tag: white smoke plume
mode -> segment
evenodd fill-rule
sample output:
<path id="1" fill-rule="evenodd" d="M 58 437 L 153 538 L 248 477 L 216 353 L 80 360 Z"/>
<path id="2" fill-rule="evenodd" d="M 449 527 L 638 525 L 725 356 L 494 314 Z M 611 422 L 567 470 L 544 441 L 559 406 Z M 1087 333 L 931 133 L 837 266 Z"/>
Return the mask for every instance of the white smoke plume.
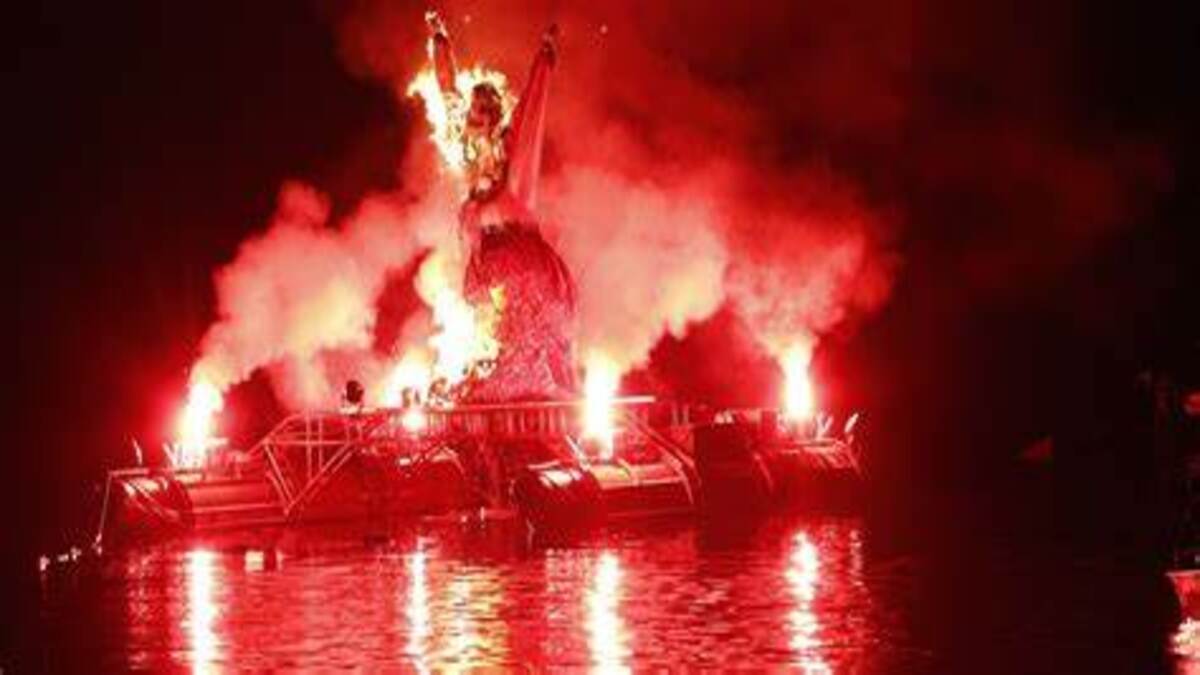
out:
<path id="1" fill-rule="evenodd" d="M 640 183 L 599 168 L 586 167 L 564 171 L 547 192 L 547 214 L 551 223 L 558 223 L 558 245 L 578 284 L 580 309 L 579 347 L 582 354 L 597 350 L 605 354 L 623 372 L 642 363 L 665 332 L 682 338 L 690 323 L 710 316 L 724 301 L 723 279 L 728 261 L 726 249 L 718 235 L 720 218 L 716 204 L 702 190 L 666 192 L 646 181 Z"/>
<path id="2" fill-rule="evenodd" d="M 398 193 L 370 196 L 341 224 L 331 225 L 329 200 L 312 187 L 292 181 L 281 188 L 277 210 L 266 231 L 244 242 L 234 260 L 215 274 L 219 316 L 202 340 L 200 357 L 193 369 L 192 379 L 205 379 L 223 392 L 262 368 L 270 369 L 278 398 L 288 408 L 309 408 L 329 405 L 347 375 L 364 378 L 380 377 L 382 366 L 370 351 L 377 313 L 376 302 L 389 272 L 411 261 L 419 252 L 441 245 L 453 234 L 446 216 L 454 210 L 452 194 L 435 186 L 416 202 Z"/>

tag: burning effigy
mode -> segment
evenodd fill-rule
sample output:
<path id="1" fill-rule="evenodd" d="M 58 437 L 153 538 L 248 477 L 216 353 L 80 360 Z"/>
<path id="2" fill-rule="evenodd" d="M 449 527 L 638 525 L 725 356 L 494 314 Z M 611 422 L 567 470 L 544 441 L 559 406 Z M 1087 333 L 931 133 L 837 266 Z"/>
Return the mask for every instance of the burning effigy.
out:
<path id="1" fill-rule="evenodd" d="M 490 78 L 459 74 L 448 33 L 440 18 L 433 12 L 426 16 L 430 26 L 429 50 L 438 92 L 420 91 L 427 98 L 440 97 L 435 132 L 443 138 L 451 165 L 461 170 L 467 194 L 459 214 L 459 233 L 468 251 L 463 289 L 468 303 L 489 308 L 498 317 L 494 327 L 498 350 L 493 368 L 470 389 L 467 400 L 487 402 L 565 399 L 576 394 L 572 337 L 576 312 L 574 282 L 564 262 L 539 233 L 536 201 L 551 73 L 556 62 L 556 29 L 550 28 L 543 37 L 526 82 L 515 106 Z"/>
<path id="2" fill-rule="evenodd" d="M 166 468 L 136 467 L 109 473 L 100 532 L 142 533 L 337 517 L 369 518 L 380 513 L 427 513 L 486 508 L 519 514 L 535 526 L 558 530 L 611 517 L 738 510 L 800 494 L 807 500 L 830 489 L 854 491 L 860 476 L 855 414 L 840 428 L 818 406 L 808 371 L 814 339 L 806 330 L 793 334 L 777 306 L 763 307 L 784 377 L 780 410 L 723 409 L 619 393 L 622 376 L 663 330 L 681 331 L 690 319 L 714 311 L 724 254 L 705 228 L 709 212 L 684 209 L 697 234 L 676 229 L 614 249 L 628 254 L 628 270 L 664 275 L 662 288 L 629 287 L 639 307 L 610 313 L 629 324 L 636 348 L 610 350 L 593 325 L 581 330 L 581 299 L 572 269 L 544 234 L 538 199 L 552 75 L 558 62 L 558 29 L 544 31 L 521 91 L 514 95 L 504 74 L 483 66 L 459 67 L 448 28 L 432 11 L 426 18 L 428 62 L 407 84 L 406 94 L 420 101 L 452 198 L 428 200 L 415 240 L 404 240 L 385 201 L 355 217 L 358 229 L 334 236 L 325 227 L 329 206 L 305 189 L 284 191 L 278 223 L 264 239 L 249 242 L 217 281 L 232 301 L 206 335 L 174 442 L 166 445 Z M 216 428 L 226 389 L 265 367 L 285 383 L 294 411 L 248 449 L 232 448 Z M 412 284 L 428 310 L 428 321 L 394 353 L 381 359 L 364 351 L 374 318 L 371 303 L 390 260 L 422 255 Z M 286 306 L 278 322 L 263 319 L 263 298 Z M 675 260 L 646 258 L 660 247 L 681 251 Z M 341 372 L 347 381 L 339 393 L 326 385 Z M 639 290 L 656 295 L 644 303 Z M 358 370 L 334 370 L 348 362 Z"/>

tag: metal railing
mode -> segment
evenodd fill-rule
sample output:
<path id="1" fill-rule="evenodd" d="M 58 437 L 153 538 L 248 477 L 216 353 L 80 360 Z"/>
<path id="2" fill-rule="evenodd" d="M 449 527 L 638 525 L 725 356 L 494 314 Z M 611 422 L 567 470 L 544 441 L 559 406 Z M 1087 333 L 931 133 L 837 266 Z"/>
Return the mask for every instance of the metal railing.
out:
<path id="1" fill-rule="evenodd" d="M 369 408 L 297 413 L 286 417 L 248 451 L 251 457 L 261 459 L 285 517 L 294 519 L 361 451 L 384 452 L 409 456 L 408 470 L 419 470 L 433 453 L 428 452 L 431 443 L 441 439 L 466 436 L 485 436 L 496 440 L 577 438 L 582 427 L 582 401 L 558 401 L 462 405 L 451 408 L 424 410 L 424 426 L 415 432 L 404 425 L 406 410 L 397 408 Z M 686 424 L 690 414 L 685 405 L 657 402 L 650 396 L 616 398 L 614 421 L 627 432 L 642 436 L 668 456 L 668 461 L 689 478 L 694 476 L 694 466 L 686 451 L 650 425 L 651 405 L 659 407 L 668 425 Z"/>

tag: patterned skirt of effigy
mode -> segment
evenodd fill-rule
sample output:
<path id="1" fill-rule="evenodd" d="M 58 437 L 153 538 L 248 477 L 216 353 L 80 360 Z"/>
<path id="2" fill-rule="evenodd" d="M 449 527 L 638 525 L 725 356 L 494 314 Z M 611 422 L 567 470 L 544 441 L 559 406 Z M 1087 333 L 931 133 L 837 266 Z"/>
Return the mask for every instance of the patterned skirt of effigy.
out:
<path id="1" fill-rule="evenodd" d="M 474 305 L 491 304 L 499 311 L 494 331 L 500 348 L 495 367 L 488 376 L 474 383 L 466 397 L 472 402 L 501 402 L 561 399 L 575 397 L 577 390 L 573 344 L 576 315 L 576 297 L 571 273 L 557 253 L 534 227 L 518 224 L 485 228 L 471 250 L 464 281 L 465 296 Z"/>

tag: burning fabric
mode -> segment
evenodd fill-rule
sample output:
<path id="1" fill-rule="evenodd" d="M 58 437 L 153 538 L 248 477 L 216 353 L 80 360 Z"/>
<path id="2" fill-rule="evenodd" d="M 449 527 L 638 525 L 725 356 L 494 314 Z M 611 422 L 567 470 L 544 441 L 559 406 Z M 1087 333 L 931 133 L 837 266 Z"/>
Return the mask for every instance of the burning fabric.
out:
<path id="1" fill-rule="evenodd" d="M 474 382 L 467 396 L 474 401 L 502 401 L 565 398 L 575 391 L 573 336 L 576 311 L 573 279 L 560 257 L 541 235 L 534 215 L 549 81 L 556 54 L 554 28 L 546 33 L 519 101 L 509 113 L 502 78 L 480 70 L 458 72 L 447 31 L 435 13 L 429 13 L 430 49 L 437 92 L 429 91 L 430 75 L 419 75 L 412 88 L 424 96 L 438 146 L 450 167 L 463 173 L 468 195 L 459 215 L 460 233 L 469 250 L 463 293 L 473 306 L 487 308 L 499 316 L 494 335 L 500 347 L 495 366 L 485 379 Z"/>

